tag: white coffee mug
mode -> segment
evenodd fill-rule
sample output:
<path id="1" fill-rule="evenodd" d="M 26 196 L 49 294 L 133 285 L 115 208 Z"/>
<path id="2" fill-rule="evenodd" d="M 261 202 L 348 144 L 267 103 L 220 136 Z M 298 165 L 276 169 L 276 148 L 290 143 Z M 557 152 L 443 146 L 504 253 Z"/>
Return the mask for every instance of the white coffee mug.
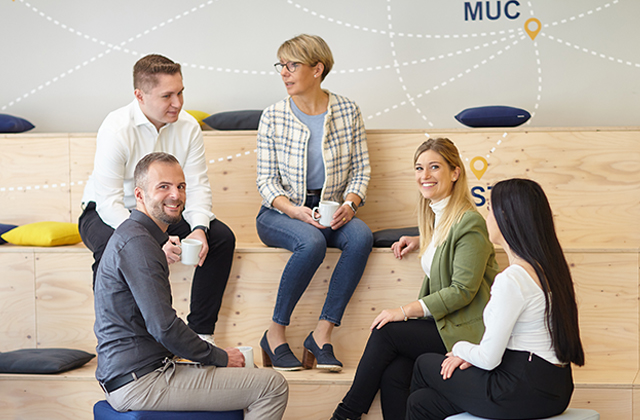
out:
<path id="1" fill-rule="evenodd" d="M 203 245 L 201 241 L 193 239 L 183 239 L 181 242 L 181 262 L 185 265 L 197 265 L 200 259 L 199 254 L 201 250 Z"/>
<path id="2" fill-rule="evenodd" d="M 250 346 L 240 346 L 238 347 L 237 347 L 243 355 L 245 359 L 245 367 L 247 368 L 251 368 L 255 367 L 254 363 L 253 348 Z"/>
<path id="3" fill-rule="evenodd" d="M 334 214 L 340 206 L 340 204 L 336 202 L 332 201 L 320 201 L 319 206 L 313 208 L 312 212 L 312 216 L 314 220 L 319 222 L 322 226 L 330 227 L 331 222 Z M 316 213 L 319 213 L 320 217 L 316 219 Z"/>

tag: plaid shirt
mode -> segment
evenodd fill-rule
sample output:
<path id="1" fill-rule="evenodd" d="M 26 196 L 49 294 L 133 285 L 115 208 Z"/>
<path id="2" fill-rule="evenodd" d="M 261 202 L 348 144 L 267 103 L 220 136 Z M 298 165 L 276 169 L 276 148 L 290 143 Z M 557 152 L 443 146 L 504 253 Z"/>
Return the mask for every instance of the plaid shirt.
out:
<path id="1" fill-rule="evenodd" d="M 289 97 L 264 110 L 260 122 L 257 139 L 257 185 L 265 206 L 271 208 L 271 204 L 276 197 L 285 196 L 294 204 L 299 206 L 304 204 L 306 197 L 307 153 L 310 130 L 292 113 Z M 355 193 L 364 201 L 370 177 L 370 168 L 364 123 L 358 106 L 347 98 L 327 92 L 329 96 L 329 103 L 324 125 L 322 144 L 325 173 L 325 181 L 321 194 L 322 200 L 343 201 L 349 193 Z"/>

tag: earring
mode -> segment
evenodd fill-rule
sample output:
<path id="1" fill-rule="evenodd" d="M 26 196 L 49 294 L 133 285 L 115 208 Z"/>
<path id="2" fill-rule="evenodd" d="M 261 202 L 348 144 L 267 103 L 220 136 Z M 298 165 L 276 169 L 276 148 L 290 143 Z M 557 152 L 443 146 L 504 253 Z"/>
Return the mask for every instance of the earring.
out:
<path id="1" fill-rule="evenodd" d="M 315 73 L 314 78 L 317 78 L 319 76 L 316 74 Z"/>

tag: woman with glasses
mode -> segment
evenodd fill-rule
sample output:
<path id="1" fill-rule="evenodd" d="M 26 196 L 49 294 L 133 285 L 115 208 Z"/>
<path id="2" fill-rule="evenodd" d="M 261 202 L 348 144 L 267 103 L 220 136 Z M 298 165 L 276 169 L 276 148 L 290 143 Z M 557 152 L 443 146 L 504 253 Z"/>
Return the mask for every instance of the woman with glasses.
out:
<path id="1" fill-rule="evenodd" d="M 314 367 L 339 372 L 343 365 L 334 355 L 331 339 L 333 327 L 339 326 L 346 306 L 360 280 L 372 248 L 373 236 L 366 224 L 355 216 L 364 201 L 370 177 L 370 169 L 364 124 L 359 108 L 354 102 L 321 88 L 321 84 L 333 66 L 332 52 L 321 37 L 303 34 L 284 42 L 277 52 L 279 62 L 275 64 L 289 96 L 264 110 L 258 130 L 257 187 L 264 200 L 256 220 L 258 236 L 268 246 L 284 248 L 293 252 L 282 273 L 271 324 L 261 340 L 264 366 L 271 366 L 279 370 L 297 370 Z M 290 322 L 292 312 L 324 258 L 327 247 L 339 248 L 342 252 L 331 277 L 325 301 L 316 328 L 305 338 L 302 364 L 292 352 L 287 342 L 285 331 Z M 328 226 L 321 225 L 312 209 L 325 200 L 340 203 Z"/>
<path id="2" fill-rule="evenodd" d="M 491 291 L 491 298 L 484 311 L 485 332 L 479 345 L 459 340 L 448 355 L 424 354 L 415 363 L 406 419 L 440 420 L 464 411 L 483 418 L 520 419 L 546 418 L 562 413 L 568 405 L 574 388 L 572 379 L 571 362 L 581 367 L 584 363 L 584 354 L 579 333 L 578 312 L 572 278 L 554 229 L 553 215 L 546 196 L 539 184 L 528 179 L 509 179 L 498 183 L 491 189 L 491 200 L 487 223 L 490 240 L 503 248 L 508 257 L 510 266 L 496 276 Z"/>

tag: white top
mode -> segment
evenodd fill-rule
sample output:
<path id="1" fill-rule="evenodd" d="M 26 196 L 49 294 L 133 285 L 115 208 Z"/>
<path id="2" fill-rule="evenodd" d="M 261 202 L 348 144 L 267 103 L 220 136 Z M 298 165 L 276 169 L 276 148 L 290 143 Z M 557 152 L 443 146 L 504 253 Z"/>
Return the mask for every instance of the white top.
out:
<path id="1" fill-rule="evenodd" d="M 96 210 L 103 221 L 115 229 L 130 216 L 130 210 L 135 208 L 136 204 L 134 193 L 134 170 L 138 161 L 148 153 L 160 151 L 172 154 L 177 158 L 185 174 L 187 199 L 183 216 L 192 228 L 199 225 L 207 226 L 216 216 L 211 212 L 212 196 L 208 176 L 202 132 L 196 120 L 182 109 L 176 122 L 166 124 L 158 131 L 142 112 L 136 99 L 132 103 L 110 113 L 99 128 L 97 135 L 97 145 L 93 172 L 86 184 L 82 201 L 87 203 L 93 200 L 96 204 Z"/>
<path id="2" fill-rule="evenodd" d="M 432 235 L 432 239 L 421 258 L 421 265 L 426 275 L 430 277 L 431 268 L 433 264 L 433 259 L 437 248 L 434 243 Z M 450 199 L 450 195 L 436 203 L 431 202 L 429 205 L 434 212 L 435 216 L 434 227 L 434 234 L 437 229 L 442 216 L 447 205 Z M 425 303 L 420 298 L 419 300 L 423 309 L 424 316 L 430 316 L 431 314 Z"/>
<path id="3" fill-rule="evenodd" d="M 553 348 L 550 334 L 546 326 L 545 317 L 545 304 L 543 291 L 523 267 L 516 265 L 511 265 L 502 272 L 496 276 L 491 289 L 491 297 L 484 311 L 483 316 L 485 331 L 481 341 L 478 345 L 463 341 L 455 343 L 452 350 L 453 354 L 478 367 L 487 370 L 492 370 L 501 363 L 505 349 L 517 350 L 531 352 L 553 364 L 560 364 Z"/>

